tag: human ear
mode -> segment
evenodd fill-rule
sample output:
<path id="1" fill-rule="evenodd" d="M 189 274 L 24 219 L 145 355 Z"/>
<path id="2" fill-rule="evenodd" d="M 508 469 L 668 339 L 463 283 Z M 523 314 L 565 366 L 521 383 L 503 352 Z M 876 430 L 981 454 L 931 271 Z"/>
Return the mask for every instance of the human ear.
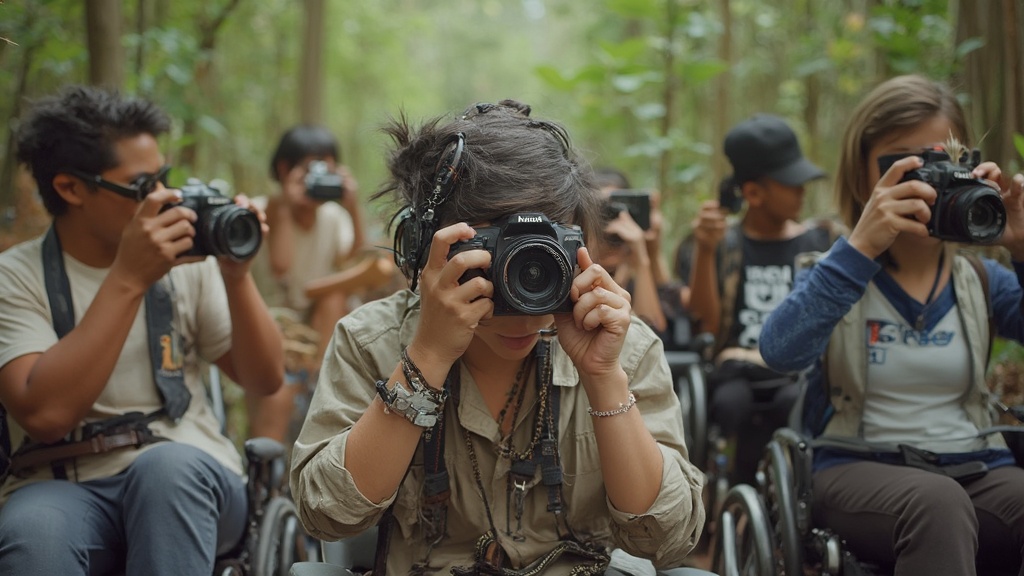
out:
<path id="1" fill-rule="evenodd" d="M 52 185 L 55 191 L 68 205 L 79 206 L 83 203 L 82 195 L 88 187 L 81 185 L 81 181 L 67 174 L 59 173 L 53 177 Z"/>
<path id="2" fill-rule="evenodd" d="M 763 202 L 763 198 L 765 191 L 764 187 L 757 181 L 752 180 L 744 183 L 741 187 L 741 191 L 748 206 L 754 206 L 759 207 Z"/>

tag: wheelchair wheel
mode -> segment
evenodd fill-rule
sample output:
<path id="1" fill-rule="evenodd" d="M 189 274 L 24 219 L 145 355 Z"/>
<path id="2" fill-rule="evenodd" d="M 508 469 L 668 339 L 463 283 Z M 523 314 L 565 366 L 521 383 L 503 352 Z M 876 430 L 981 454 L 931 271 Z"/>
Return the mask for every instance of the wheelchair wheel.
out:
<path id="1" fill-rule="evenodd" d="M 708 442 L 707 433 L 708 428 L 707 407 L 707 385 L 703 368 L 698 362 L 689 366 L 687 377 L 689 388 L 689 411 L 683 413 L 690 415 L 686 430 L 690 431 L 689 443 L 691 461 L 704 470 L 707 465 L 707 446 Z M 679 382 L 678 386 L 682 387 L 684 383 Z"/>
<path id="2" fill-rule="evenodd" d="M 715 543 L 712 570 L 722 576 L 776 576 L 771 528 L 762 503 L 755 489 L 749 485 L 741 484 L 731 488 L 725 497 L 717 524 L 717 538 Z"/>
<path id="3" fill-rule="evenodd" d="M 762 494 L 766 507 L 769 521 L 780 548 L 777 559 L 777 573 L 781 576 L 803 576 L 803 557 L 802 542 L 796 516 L 798 503 L 794 491 L 795 481 L 793 471 L 793 464 L 787 452 L 777 440 L 772 440 L 766 447 L 765 461 L 762 463 L 764 475 L 763 479 Z"/>
<path id="4" fill-rule="evenodd" d="M 296 510 L 292 501 L 284 497 L 274 497 L 267 504 L 260 522 L 259 531 L 252 567 L 253 576 L 287 576 L 293 562 L 305 560 L 306 537 L 299 524 Z"/>

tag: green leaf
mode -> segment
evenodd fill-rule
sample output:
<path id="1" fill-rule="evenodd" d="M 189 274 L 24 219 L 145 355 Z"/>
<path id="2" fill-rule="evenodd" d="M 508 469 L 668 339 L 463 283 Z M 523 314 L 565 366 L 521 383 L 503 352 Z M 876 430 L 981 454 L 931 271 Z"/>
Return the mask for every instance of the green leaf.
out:
<path id="1" fill-rule="evenodd" d="M 1013 137 L 1015 147 L 1021 157 L 1024 158 L 1024 134 L 1019 133 L 1015 133 Z"/>
<path id="2" fill-rule="evenodd" d="M 208 115 L 203 115 L 198 118 L 197 122 L 200 129 L 209 134 L 219 139 L 226 137 L 229 133 L 225 126 L 219 121 L 213 117 Z"/>
<path id="3" fill-rule="evenodd" d="M 957 60 L 964 58 L 968 54 L 984 46 L 986 42 L 984 37 L 972 37 L 974 38 L 969 38 L 960 43 L 956 48 L 954 54 Z"/>
<path id="4" fill-rule="evenodd" d="M 663 2 L 656 0 L 607 0 L 608 8 L 622 16 L 628 18 L 649 18 L 653 19 L 662 17 L 663 11 Z"/>
<path id="5" fill-rule="evenodd" d="M 551 87 L 563 91 L 570 91 L 575 87 L 575 83 L 572 79 L 566 78 L 556 67 L 549 65 L 542 65 L 535 68 L 536 74 L 546 83 Z"/>
<path id="6" fill-rule="evenodd" d="M 680 73 L 682 81 L 689 86 L 699 85 L 714 78 L 728 69 L 728 65 L 723 61 L 716 59 L 707 59 L 703 60 L 684 62 L 680 68 Z"/>

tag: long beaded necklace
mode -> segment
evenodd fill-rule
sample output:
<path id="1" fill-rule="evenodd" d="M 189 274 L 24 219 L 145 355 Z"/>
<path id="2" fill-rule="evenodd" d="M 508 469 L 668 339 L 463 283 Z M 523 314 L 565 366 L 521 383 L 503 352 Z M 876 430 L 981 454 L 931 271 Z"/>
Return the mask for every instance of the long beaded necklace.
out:
<path id="1" fill-rule="evenodd" d="M 508 458 L 514 462 L 531 459 L 536 447 L 541 438 L 545 421 L 551 422 L 551 415 L 547 414 L 548 410 L 548 398 L 550 387 L 550 370 L 544 375 L 548 378 L 538 378 L 536 384 L 538 391 L 537 413 L 531 441 L 523 452 L 515 450 L 513 441 L 515 424 L 525 396 L 527 369 L 536 361 L 536 347 L 533 353 L 522 363 L 512 387 L 509 391 L 505 405 L 499 413 L 498 421 L 500 427 L 509 408 L 513 409 L 512 427 L 504 444 L 499 447 L 499 456 Z M 482 478 L 479 462 L 468 430 L 463 428 L 462 433 L 472 467 L 474 481 L 480 494 L 491 533 L 498 535 L 490 505 Z M 485 553 L 485 559 L 492 564 L 500 565 L 501 557 L 501 549 L 495 540 Z M 506 478 L 506 507 L 511 510 L 512 478 L 511 472 Z M 506 526 L 506 533 L 511 534 L 511 526 Z M 521 514 L 517 514 L 517 518 L 521 520 Z"/>

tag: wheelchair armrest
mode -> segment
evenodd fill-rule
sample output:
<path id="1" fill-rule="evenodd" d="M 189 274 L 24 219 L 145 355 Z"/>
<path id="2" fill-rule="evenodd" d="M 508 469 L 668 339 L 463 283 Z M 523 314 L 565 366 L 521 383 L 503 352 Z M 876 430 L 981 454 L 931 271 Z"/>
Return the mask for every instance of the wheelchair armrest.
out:
<path id="1" fill-rule="evenodd" d="M 784 427 L 776 430 L 773 434 L 773 438 L 786 452 L 792 466 L 794 494 L 798 503 L 798 522 L 802 531 L 810 526 L 809 509 L 810 505 L 812 481 L 813 450 L 808 438 L 792 428 Z"/>
<path id="2" fill-rule="evenodd" d="M 347 569 L 340 566 L 318 562 L 297 562 L 292 565 L 289 571 L 289 576 L 351 576 L 352 573 Z"/>
<path id="3" fill-rule="evenodd" d="M 249 462 L 267 462 L 274 459 L 283 457 L 285 452 L 285 447 L 279 442 L 270 438 L 260 437 L 249 439 L 245 441 L 244 446 L 246 457 Z"/>

